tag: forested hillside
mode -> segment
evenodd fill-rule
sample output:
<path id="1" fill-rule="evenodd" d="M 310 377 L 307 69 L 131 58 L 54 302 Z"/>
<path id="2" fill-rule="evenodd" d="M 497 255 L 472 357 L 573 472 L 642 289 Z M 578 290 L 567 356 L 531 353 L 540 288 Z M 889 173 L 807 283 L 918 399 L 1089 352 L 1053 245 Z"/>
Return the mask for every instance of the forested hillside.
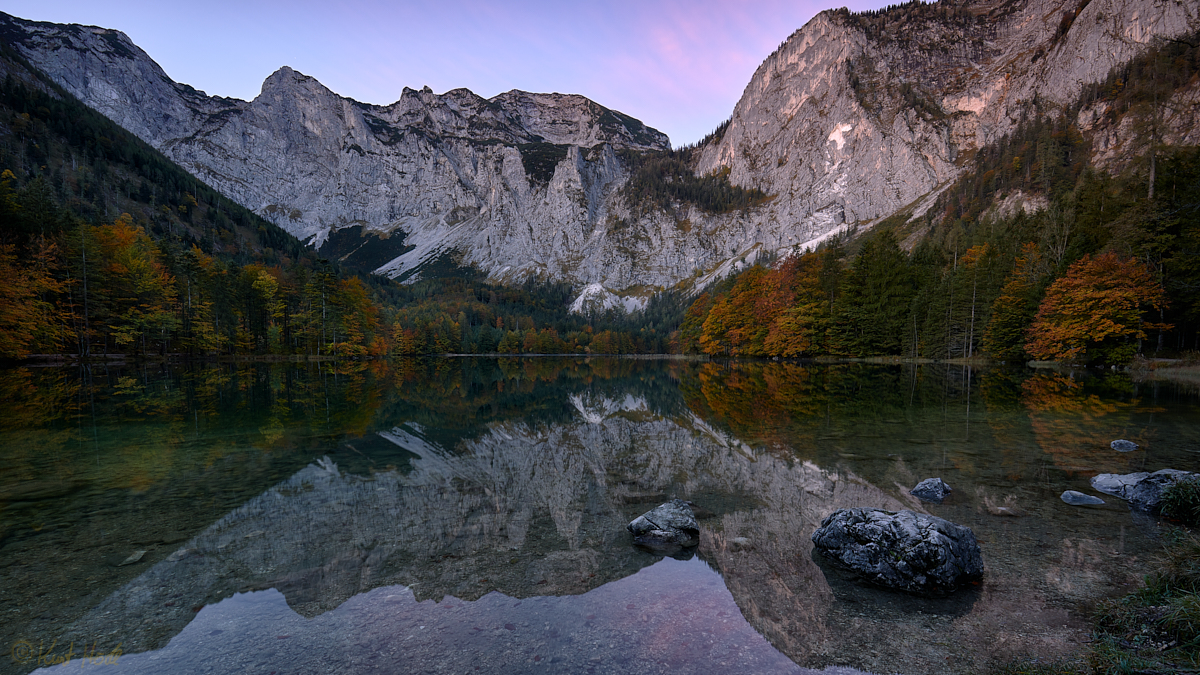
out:
<path id="1" fill-rule="evenodd" d="M 102 355 L 265 355 L 351 356 L 459 352 L 529 353 L 665 351 L 665 333 L 566 314 L 572 289 L 561 285 L 530 283 L 518 288 L 497 287 L 447 256 L 422 270 L 424 281 L 408 286 L 368 275 L 356 275 L 323 258 L 278 227 L 225 198 L 133 136 L 73 98 L 9 50 L 0 57 L 0 317 L 0 358 L 18 358 L 33 354 Z"/>
<path id="2" fill-rule="evenodd" d="M 689 309 L 679 337 L 682 350 L 709 354 L 775 356 L 880 356 L 1064 360 L 1125 364 L 1137 353 L 1171 354 L 1200 348 L 1200 147 L 1164 145 L 1161 138 L 1163 103 L 1200 78 L 1200 35 L 1189 40 L 1173 41 L 1116 70 L 1105 81 L 1086 88 L 1076 105 L 1066 110 L 1044 109 L 1010 135 L 976 153 L 971 170 L 942 194 L 935 205 L 919 218 L 906 211 L 881 223 L 860 239 L 833 241 L 818 251 L 788 257 L 772 268 L 754 267 L 700 297 Z M 1131 158 L 1102 169 L 1093 160 L 1092 138 L 1101 131 L 1123 134 Z M 1087 133 L 1077 125 L 1083 109 L 1102 111 L 1100 124 Z"/>

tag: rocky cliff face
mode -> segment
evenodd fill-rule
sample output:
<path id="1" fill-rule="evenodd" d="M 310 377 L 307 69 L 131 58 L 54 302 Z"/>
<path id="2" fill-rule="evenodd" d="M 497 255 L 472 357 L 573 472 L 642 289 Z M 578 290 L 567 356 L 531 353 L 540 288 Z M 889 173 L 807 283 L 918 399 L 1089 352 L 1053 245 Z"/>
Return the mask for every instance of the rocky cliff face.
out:
<path id="1" fill-rule="evenodd" d="M 791 36 L 755 73 L 724 132 L 699 149 L 698 173 L 727 170 L 734 184 L 761 189 L 775 197 L 762 207 L 716 216 L 682 204 L 673 214 L 628 204 L 620 189 L 630 175 L 616 151 L 666 149 L 668 138 L 638 121 L 578 96 L 510 92 L 485 100 L 462 88 L 441 94 L 405 89 L 400 101 L 388 106 L 367 105 L 338 96 L 313 79 L 284 67 L 265 80 L 261 94 L 251 102 L 215 97 L 171 81 L 149 57 L 119 32 L 96 28 L 33 23 L 0 15 L 2 38 L 81 100 L 131 130 L 220 191 L 319 247 L 333 231 L 358 226 L 368 235 L 402 234 L 410 249 L 378 270 L 400 277 L 441 252 L 455 250 L 499 280 L 538 274 L 587 287 L 578 305 L 614 303 L 614 292 L 631 308 L 649 291 L 682 282 L 699 283 L 737 268 L 762 252 L 813 244 L 840 230 L 869 225 L 904 208 L 919 213 L 933 201 L 927 198 L 954 179 L 973 150 L 999 138 L 1034 110 L 1060 107 L 1075 100 L 1082 88 L 1162 38 L 1200 29 L 1200 8 L 1182 0 L 973 0 L 908 5 L 873 15 L 827 10 Z"/>
<path id="2" fill-rule="evenodd" d="M 1053 110 L 1073 103 L 1085 84 L 1104 79 L 1108 72 L 1163 38 L 1200 28 L 1200 11 L 1194 3 L 1153 0 L 1020 0 L 1013 2 L 963 2 L 915 3 L 881 14 L 852 15 L 844 11 L 824 12 L 794 34 L 760 66 L 735 109 L 728 129 L 719 140 L 705 147 L 699 171 L 729 167 L 733 183 L 756 187 L 778 196 L 769 215 L 799 231 L 801 240 L 818 238 L 838 225 L 870 223 L 918 201 L 955 177 L 970 152 L 1002 137 L 1039 108 Z"/>

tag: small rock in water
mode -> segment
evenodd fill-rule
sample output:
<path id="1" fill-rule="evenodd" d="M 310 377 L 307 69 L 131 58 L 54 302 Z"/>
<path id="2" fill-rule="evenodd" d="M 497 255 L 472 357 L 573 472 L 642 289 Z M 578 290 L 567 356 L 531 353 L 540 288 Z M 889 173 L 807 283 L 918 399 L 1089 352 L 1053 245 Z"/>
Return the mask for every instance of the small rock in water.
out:
<path id="1" fill-rule="evenodd" d="M 1102 499 L 1073 490 L 1068 490 L 1061 494 L 1062 501 L 1070 505 L 1074 505 L 1078 506 L 1085 505 L 1098 505 L 1106 503 Z"/>
<path id="2" fill-rule="evenodd" d="M 694 513 L 689 503 L 675 498 L 634 519 L 626 528 L 634 535 L 634 543 L 654 549 L 666 550 L 698 546 L 699 540 L 699 532 Z"/>
<path id="3" fill-rule="evenodd" d="M 941 503 L 952 490 L 941 478 L 929 478 L 920 482 L 910 493 L 922 500 L 937 503 Z"/>
<path id="4" fill-rule="evenodd" d="M 137 563 L 142 559 L 146 552 L 145 550 L 140 550 L 132 553 L 132 554 L 117 566 L 123 566 Z"/>
<path id="5" fill-rule="evenodd" d="M 1130 498 L 1134 486 L 1140 481 L 1150 476 L 1149 472 L 1138 472 L 1129 474 L 1099 474 L 1092 478 L 1090 482 L 1093 488 L 1103 493 L 1109 494 L 1126 500 Z"/>
<path id="6" fill-rule="evenodd" d="M 1114 450 L 1121 452 L 1130 452 L 1135 450 L 1139 447 L 1137 444 L 1127 440 L 1119 439 L 1111 442 L 1110 447 Z"/>

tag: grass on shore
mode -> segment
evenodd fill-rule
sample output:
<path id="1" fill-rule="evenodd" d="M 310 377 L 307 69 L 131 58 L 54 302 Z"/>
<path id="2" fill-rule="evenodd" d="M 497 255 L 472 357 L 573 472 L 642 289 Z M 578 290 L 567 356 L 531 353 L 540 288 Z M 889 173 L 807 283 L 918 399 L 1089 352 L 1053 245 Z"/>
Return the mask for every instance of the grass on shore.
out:
<path id="1" fill-rule="evenodd" d="M 1051 662 L 1020 660 L 1000 665 L 992 670 L 992 675 L 1144 675 L 1200 673 L 1200 537 L 1179 527 L 1164 534 L 1164 545 L 1157 557 L 1144 587 L 1121 598 L 1100 603 L 1093 617 L 1093 638 L 1086 652 L 1073 659 Z"/>

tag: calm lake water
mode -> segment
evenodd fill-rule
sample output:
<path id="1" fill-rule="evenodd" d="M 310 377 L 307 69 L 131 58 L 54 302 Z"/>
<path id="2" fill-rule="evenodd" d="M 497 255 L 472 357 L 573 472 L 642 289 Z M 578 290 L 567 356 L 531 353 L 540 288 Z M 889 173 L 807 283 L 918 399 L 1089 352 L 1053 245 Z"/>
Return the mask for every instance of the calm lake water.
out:
<path id="1" fill-rule="evenodd" d="M 1050 658 L 1072 653 L 1088 638 L 1084 616 L 1097 599 L 1125 592 L 1141 579 L 1161 526 L 1107 495 L 1104 507 L 1070 507 L 1058 498 L 1067 488 L 1093 494 L 1087 479 L 1098 473 L 1200 467 L 1200 397 L 1194 387 L 1132 382 L 1126 375 L 914 365 L 722 363 L 673 359 L 464 358 L 340 364 L 142 365 L 0 370 L 0 640 L 8 651 L 0 672 L 191 673 L 724 673 L 959 673 L 1018 656 Z M 809 536 L 826 514 L 853 505 L 916 510 L 972 527 L 987 568 L 983 583 L 935 601 L 860 586 L 814 557 Z M 701 506 L 701 546 L 691 555 L 665 559 L 632 547 L 625 523 L 672 496 Z M 907 493 L 921 479 L 937 475 L 955 489 L 944 505 L 922 504 Z M 1118 437 L 1140 443 L 1138 451 L 1119 454 L 1108 447 Z"/>

